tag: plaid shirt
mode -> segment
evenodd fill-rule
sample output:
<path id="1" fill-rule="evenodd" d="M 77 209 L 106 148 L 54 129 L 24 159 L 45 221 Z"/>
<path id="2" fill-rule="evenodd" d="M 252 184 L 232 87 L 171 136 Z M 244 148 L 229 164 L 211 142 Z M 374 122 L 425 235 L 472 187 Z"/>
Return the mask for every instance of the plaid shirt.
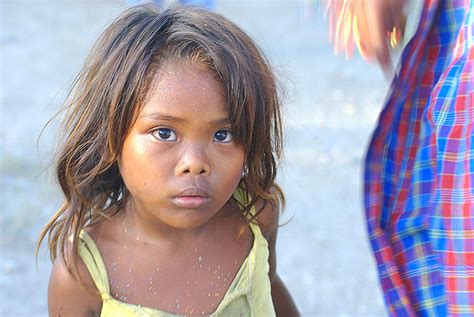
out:
<path id="1" fill-rule="evenodd" d="M 391 316 L 474 316 L 474 99 L 473 86 L 474 57 L 473 42 L 474 0 L 425 0 L 418 30 L 403 52 L 400 73 L 393 81 L 391 91 L 381 115 L 367 154 L 365 170 L 365 204 L 370 240 L 374 253 L 387 307 Z"/>

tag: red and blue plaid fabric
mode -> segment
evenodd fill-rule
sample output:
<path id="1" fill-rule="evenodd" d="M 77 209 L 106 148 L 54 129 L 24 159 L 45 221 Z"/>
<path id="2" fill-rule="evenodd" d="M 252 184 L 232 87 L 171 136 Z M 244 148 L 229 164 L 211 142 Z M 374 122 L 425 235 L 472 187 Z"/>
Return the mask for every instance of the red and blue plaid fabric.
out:
<path id="1" fill-rule="evenodd" d="M 365 178 L 365 203 L 369 234 L 387 307 L 391 316 L 474 316 L 474 112 L 473 73 L 474 69 L 473 30 L 473 0 L 425 0 L 418 30 L 403 52 L 400 73 L 393 81 L 389 97 L 381 114 L 366 157 Z"/>

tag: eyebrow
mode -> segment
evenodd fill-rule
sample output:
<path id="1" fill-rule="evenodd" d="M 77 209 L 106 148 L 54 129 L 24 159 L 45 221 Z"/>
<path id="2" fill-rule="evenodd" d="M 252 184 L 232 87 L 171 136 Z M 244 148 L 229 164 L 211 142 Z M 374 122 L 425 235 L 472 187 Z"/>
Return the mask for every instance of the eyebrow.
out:
<path id="1" fill-rule="evenodd" d="M 174 122 L 185 122 L 188 120 L 178 117 L 155 112 L 151 113 L 146 113 L 139 116 L 139 118 L 156 120 L 160 120 Z M 221 125 L 230 124 L 230 122 L 229 117 L 225 116 L 227 117 L 223 117 L 212 120 L 208 123 L 215 125 Z"/>

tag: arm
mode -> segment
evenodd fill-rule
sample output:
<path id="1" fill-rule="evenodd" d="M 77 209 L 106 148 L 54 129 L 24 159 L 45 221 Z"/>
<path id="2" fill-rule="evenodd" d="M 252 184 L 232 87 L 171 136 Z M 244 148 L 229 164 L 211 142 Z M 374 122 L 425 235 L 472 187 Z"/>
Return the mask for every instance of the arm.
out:
<path id="1" fill-rule="evenodd" d="M 100 295 L 97 291 L 93 292 L 88 288 L 95 289 L 94 283 L 83 263 L 79 260 L 79 271 L 84 281 L 85 285 L 80 284 L 80 282 L 73 277 L 66 266 L 62 256 L 58 256 L 54 262 L 48 288 L 48 308 L 50 316 L 98 316 L 101 310 L 102 302 Z"/>
<path id="2" fill-rule="evenodd" d="M 286 317 L 299 316 L 298 310 L 291 296 L 283 282 L 277 273 L 276 268 L 277 264 L 276 257 L 276 244 L 279 216 L 279 212 L 270 204 L 268 203 L 258 216 L 258 220 L 263 224 L 261 227 L 262 233 L 267 239 L 269 250 L 269 277 L 271 284 L 271 293 L 274 306 L 277 316 L 282 316 Z"/>

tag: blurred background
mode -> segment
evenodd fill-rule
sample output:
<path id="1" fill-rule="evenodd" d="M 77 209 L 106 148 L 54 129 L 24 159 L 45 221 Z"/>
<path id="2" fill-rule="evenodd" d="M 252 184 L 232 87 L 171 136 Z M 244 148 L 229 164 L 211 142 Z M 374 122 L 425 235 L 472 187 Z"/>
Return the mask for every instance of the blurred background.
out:
<path id="1" fill-rule="evenodd" d="M 348 63 L 343 56 L 335 56 L 328 41 L 327 22 L 324 18 L 324 10 L 316 0 L 216 0 L 214 9 L 234 21 L 253 37 L 268 56 L 284 88 L 284 111 L 286 151 L 279 178 L 288 199 L 278 238 L 278 271 L 292 294 L 303 316 L 386 316 L 367 237 L 362 204 L 362 170 L 364 154 L 389 84 L 376 66 L 367 64 L 357 55 Z M 51 160 L 55 146 L 55 134 L 59 121 L 54 119 L 38 138 L 43 127 L 55 113 L 66 95 L 91 46 L 100 33 L 130 2 L 115 0 L 0 0 L 0 48 L 1 52 L 0 119 L 0 312 L 0 316 L 47 316 L 47 288 L 50 266 L 47 248 L 43 245 L 35 266 L 34 245 L 41 228 L 60 206 L 62 198 L 54 179 Z"/>

